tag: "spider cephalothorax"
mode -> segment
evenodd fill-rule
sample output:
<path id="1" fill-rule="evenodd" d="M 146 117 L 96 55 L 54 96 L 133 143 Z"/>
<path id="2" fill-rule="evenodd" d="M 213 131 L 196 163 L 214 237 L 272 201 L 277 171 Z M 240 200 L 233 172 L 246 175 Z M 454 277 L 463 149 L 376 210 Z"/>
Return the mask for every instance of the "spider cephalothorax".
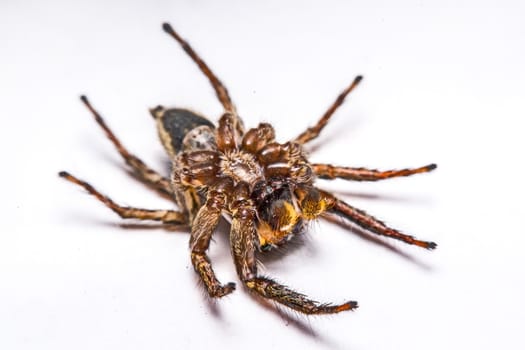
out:
<path id="1" fill-rule="evenodd" d="M 256 251 L 262 252 L 283 244 L 295 234 L 303 232 L 308 221 L 322 217 L 339 216 L 370 232 L 429 249 L 436 248 L 436 243 L 418 240 L 389 227 L 379 220 L 339 199 L 332 194 L 315 187 L 315 178 L 328 179 L 340 178 L 358 181 L 373 181 L 431 171 L 436 168 L 435 164 L 413 169 L 383 171 L 309 163 L 302 148 L 309 141 L 316 138 L 345 98 L 361 80 L 360 75 L 343 91 L 316 124 L 288 142 L 280 143 L 275 140 L 275 130 L 270 124 L 262 123 L 254 128 L 246 130 L 226 89 L 205 63 L 193 50 L 168 24 L 164 24 L 163 29 L 180 43 L 182 47 L 209 79 L 224 109 L 223 114 L 216 125 L 206 118 L 186 109 L 157 107 L 150 110 L 156 122 L 159 136 L 172 162 L 171 179 L 163 177 L 129 152 L 119 141 L 83 95 L 82 100 L 90 110 L 124 159 L 142 181 L 162 193 L 173 197 L 180 210 L 152 210 L 122 207 L 97 191 L 90 185 L 65 172 L 59 175 L 82 186 L 122 217 L 160 221 L 167 224 L 188 225 L 191 229 L 190 246 L 192 263 L 211 297 L 221 297 L 236 289 L 233 283 L 221 284 L 215 275 L 207 253 L 212 235 L 221 217 L 226 217 L 231 224 L 230 239 L 232 255 L 240 279 L 247 288 L 257 295 L 269 299 L 306 314 L 334 313 L 357 308 L 357 302 L 351 301 L 336 305 L 319 303 L 272 280 L 258 275 Z"/>

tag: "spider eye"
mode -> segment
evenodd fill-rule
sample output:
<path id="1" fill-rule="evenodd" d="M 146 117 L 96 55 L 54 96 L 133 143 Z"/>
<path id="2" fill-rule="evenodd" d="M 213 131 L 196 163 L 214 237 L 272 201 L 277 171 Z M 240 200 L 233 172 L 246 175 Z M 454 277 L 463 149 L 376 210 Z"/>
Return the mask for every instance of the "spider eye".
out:
<path id="1" fill-rule="evenodd" d="M 271 244 L 265 244 L 260 247 L 261 251 L 265 252 L 270 251 L 272 247 Z"/>

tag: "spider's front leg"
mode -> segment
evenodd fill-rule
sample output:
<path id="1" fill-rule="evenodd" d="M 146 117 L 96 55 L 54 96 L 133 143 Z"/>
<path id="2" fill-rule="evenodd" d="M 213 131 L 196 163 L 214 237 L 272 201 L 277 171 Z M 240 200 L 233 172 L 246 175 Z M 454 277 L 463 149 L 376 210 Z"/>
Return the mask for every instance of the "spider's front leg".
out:
<path id="1" fill-rule="evenodd" d="M 326 211 L 322 214 L 327 215 L 334 214 L 342 217 L 352 222 L 362 228 L 376 234 L 399 240 L 411 245 L 415 245 L 427 249 L 434 249 L 438 246 L 435 242 L 419 240 L 412 236 L 400 232 L 388 226 L 378 219 L 370 215 L 364 211 L 356 208 L 335 197 L 327 192 L 319 190 L 320 193 L 326 203 Z"/>
<path id="2" fill-rule="evenodd" d="M 235 290 L 235 284 L 233 283 L 222 285 L 216 277 L 212 267 L 211 262 L 206 252 L 208 250 L 212 235 L 220 219 L 222 210 L 225 208 L 227 199 L 226 193 L 221 190 L 209 190 L 206 202 L 199 210 L 192 224 L 190 241 L 191 255 L 191 259 L 194 269 L 198 274 L 206 287 L 210 297 L 221 297 L 230 293 Z"/>
<path id="3" fill-rule="evenodd" d="M 230 238 L 230 243 L 238 275 L 247 288 L 263 298 L 272 300 L 299 312 L 306 314 L 330 314 L 348 310 L 352 310 L 358 307 L 357 302 L 351 301 L 337 305 L 317 302 L 308 298 L 304 295 L 293 290 L 267 277 L 258 276 L 257 271 L 257 265 L 255 255 L 256 244 L 254 239 L 257 235 L 255 223 L 256 216 L 255 209 L 250 200 L 243 196 L 241 199 L 236 201 L 232 208 L 232 218 Z"/>
<path id="4" fill-rule="evenodd" d="M 437 168 L 437 164 L 431 164 L 417 168 L 410 168 L 398 170 L 393 170 L 379 171 L 374 169 L 347 167 L 334 166 L 329 164 L 312 164 L 313 171 L 319 178 L 331 180 L 337 178 L 354 181 L 376 181 L 398 177 L 410 176 L 416 174 L 429 172 Z"/>

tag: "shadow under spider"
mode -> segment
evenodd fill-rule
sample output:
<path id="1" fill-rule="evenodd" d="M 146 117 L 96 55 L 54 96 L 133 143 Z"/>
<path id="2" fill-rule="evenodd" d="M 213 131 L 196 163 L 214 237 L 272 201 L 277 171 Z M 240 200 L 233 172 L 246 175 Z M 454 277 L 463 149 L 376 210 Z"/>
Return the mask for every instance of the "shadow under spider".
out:
<path id="1" fill-rule="evenodd" d="M 362 239 L 368 242 L 373 243 L 386 249 L 398 256 L 403 258 L 408 261 L 423 269 L 429 271 L 433 269 L 428 265 L 411 255 L 398 248 L 384 239 L 379 236 L 374 235 L 365 230 L 358 227 L 350 223 L 344 221 L 339 217 L 334 215 L 328 216 L 328 215 L 323 217 L 328 221 L 335 224 L 340 227 L 350 232 L 355 234 Z"/>
<path id="2" fill-rule="evenodd" d="M 292 315 L 289 310 L 284 309 L 276 303 L 269 300 L 266 300 L 254 294 L 252 294 L 253 299 L 263 308 L 268 311 L 281 318 L 286 324 L 286 325 L 290 325 L 295 328 L 300 332 L 305 335 L 316 339 L 324 342 L 324 338 L 322 337 L 316 332 L 314 330 L 309 323 L 304 320 L 301 320 L 298 313 Z M 309 317 L 304 315 L 302 316 Z M 251 294 L 250 292 L 247 293 Z"/>
<path id="3" fill-rule="evenodd" d="M 189 234 L 189 230 L 188 226 L 179 225 L 161 224 L 154 224 L 132 223 L 122 223 L 116 225 L 127 230 L 156 230 L 169 231 L 169 233 L 185 233 Z"/>
<path id="4" fill-rule="evenodd" d="M 430 201 L 425 198 L 421 197 L 401 195 L 400 196 L 392 195 L 387 195 L 375 193 L 369 193 L 348 191 L 334 190 L 330 192 L 338 193 L 339 195 L 368 200 L 376 200 L 396 202 L 401 202 L 408 203 L 413 202 L 418 204 L 422 204 L 422 202 L 430 203 Z"/>

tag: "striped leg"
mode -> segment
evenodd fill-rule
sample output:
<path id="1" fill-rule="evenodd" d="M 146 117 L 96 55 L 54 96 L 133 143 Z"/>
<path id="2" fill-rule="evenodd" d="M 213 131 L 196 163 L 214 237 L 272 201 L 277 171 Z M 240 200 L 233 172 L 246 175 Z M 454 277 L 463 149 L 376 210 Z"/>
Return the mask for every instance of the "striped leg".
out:
<path id="1" fill-rule="evenodd" d="M 320 179 L 330 179 L 341 178 L 346 180 L 359 181 L 375 181 L 398 177 L 408 176 L 421 173 L 429 172 L 437 168 L 437 164 L 432 164 L 417 168 L 397 170 L 378 171 L 378 170 L 364 168 L 342 167 L 325 164 L 312 164 L 313 171 Z"/>
<path id="2" fill-rule="evenodd" d="M 175 224 L 182 225 L 187 224 L 186 216 L 182 213 L 171 210 L 156 210 L 142 209 L 130 207 L 124 207 L 117 204 L 111 199 L 97 191 L 95 188 L 88 183 L 77 178 L 64 171 L 63 171 L 58 174 L 65 179 L 82 187 L 92 195 L 121 217 L 126 219 L 130 218 L 142 220 L 150 220 L 159 221 L 166 224 Z"/>
<path id="3" fill-rule="evenodd" d="M 304 144 L 317 137 L 328 122 L 334 113 L 343 103 L 346 97 L 359 83 L 362 79 L 362 76 L 357 76 L 353 81 L 337 98 L 329 108 L 313 127 L 308 128 L 308 129 L 295 138 L 294 142 L 296 142 L 300 144 Z"/>
<path id="4" fill-rule="evenodd" d="M 137 157 L 130 153 L 122 144 L 107 125 L 99 113 L 92 106 L 86 96 L 81 96 L 81 100 L 90 111 L 98 124 L 104 131 L 109 140 L 113 143 L 117 150 L 125 161 L 127 165 L 131 167 L 140 180 L 165 195 L 173 196 L 173 191 L 171 187 L 170 182 L 167 178 L 165 178 L 149 167 Z"/>
<path id="5" fill-rule="evenodd" d="M 320 191 L 327 201 L 327 213 L 335 214 L 344 218 L 352 222 L 362 228 L 376 234 L 388 237 L 402 241 L 406 243 L 428 249 L 434 249 L 438 246 L 434 242 L 418 240 L 412 236 L 404 234 L 399 231 L 389 227 L 381 221 L 370 215 L 364 211 L 356 208 L 338 199 L 332 195 L 324 191 Z"/>

